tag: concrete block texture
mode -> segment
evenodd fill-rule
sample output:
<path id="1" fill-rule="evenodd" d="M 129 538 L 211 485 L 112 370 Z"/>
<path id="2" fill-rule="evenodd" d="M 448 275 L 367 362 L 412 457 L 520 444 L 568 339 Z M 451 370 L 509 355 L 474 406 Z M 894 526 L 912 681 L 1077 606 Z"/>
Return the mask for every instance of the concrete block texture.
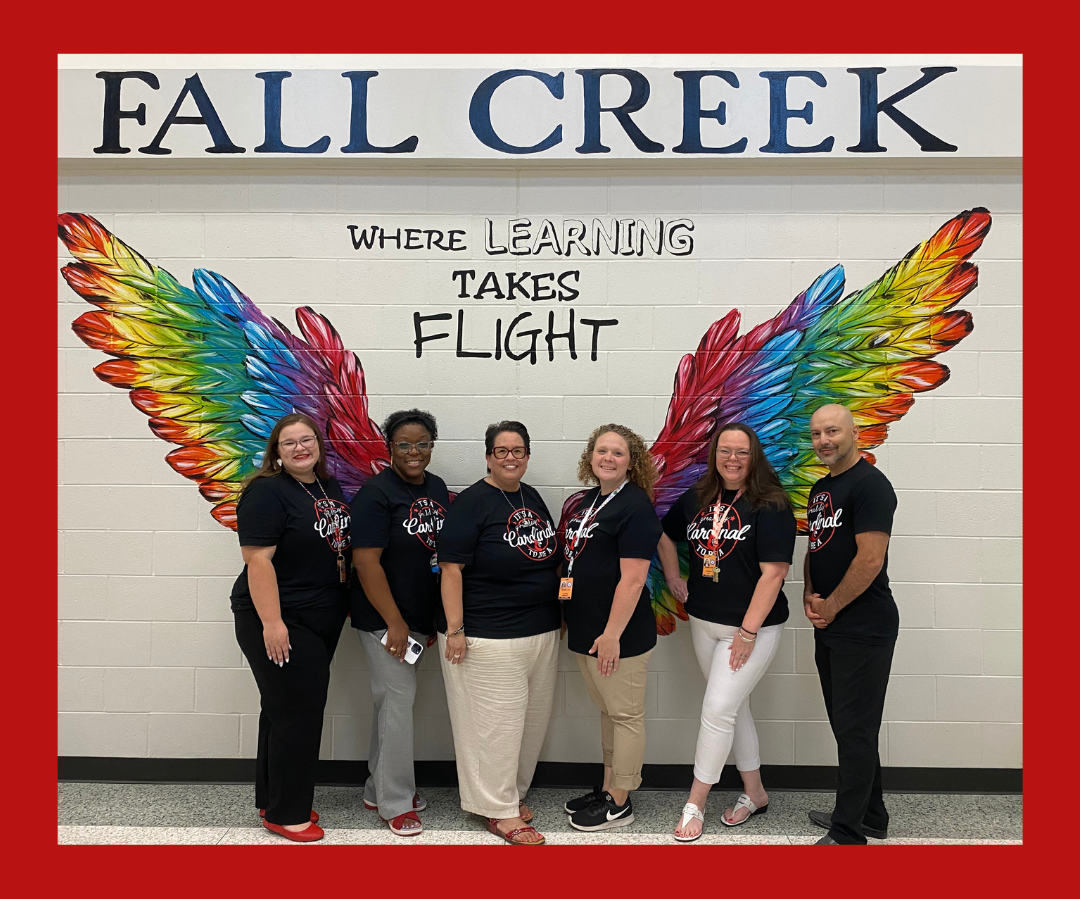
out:
<path id="1" fill-rule="evenodd" d="M 189 712 L 195 709 L 195 670 L 190 668 L 109 668 L 104 671 L 104 707 L 106 711 L 132 712 L 137 711 L 164 712 Z"/>
<path id="2" fill-rule="evenodd" d="M 858 170 L 782 165 L 714 167 L 613 166 L 598 159 L 589 165 L 516 163 L 501 167 L 341 170 L 206 167 L 62 176 L 58 208 L 93 214 L 123 240 L 188 286 L 197 266 L 219 272 L 295 333 L 295 309 L 307 304 L 328 317 L 364 367 L 371 419 L 416 405 L 437 415 L 441 430 L 431 467 L 457 490 L 484 476 L 482 431 L 498 418 L 519 418 L 530 427 L 534 444 L 527 480 L 541 491 L 554 514 L 575 489 L 577 459 L 592 428 L 616 420 L 653 442 L 664 424 L 678 367 L 713 324 L 735 311 L 741 335 L 770 320 L 833 264 L 845 267 L 845 295 L 874 281 L 952 216 L 975 205 L 988 207 L 995 221 L 975 257 L 979 283 L 959 306 L 972 314 L 974 331 L 936 359 L 952 370 L 946 385 L 918 395 L 875 452 L 898 496 L 888 567 L 901 624 L 880 741 L 883 763 L 910 766 L 1013 767 L 1022 765 L 1023 280 L 1022 181 L 1019 169 L 990 171 L 952 159 L 949 167 L 865 160 Z M 146 416 L 92 370 L 109 357 L 84 345 L 71 323 L 93 307 L 58 281 L 58 701 L 60 754 L 179 757 L 254 757 L 259 695 L 234 635 L 228 595 L 242 565 L 236 533 L 218 526 L 195 485 L 164 462 L 172 446 L 153 436 Z M 786 590 L 792 610 L 778 653 L 752 698 L 764 763 L 830 765 L 836 760 L 813 659 L 814 633 L 801 611 L 801 565 L 807 541 L 800 537 Z M 514 217 L 540 222 L 683 219 L 693 222 L 693 252 L 633 255 L 490 255 L 484 248 L 484 219 L 503 240 Z M 687 621 L 653 650 L 646 689 L 648 763 L 692 763 L 705 684 L 692 649 Z M 333 665 L 321 752 L 326 759 L 366 758 L 372 707 L 367 660 L 347 623 Z M 555 705 L 541 758 L 553 761 L 600 761 L 599 722 L 573 658 L 561 647 Z M 453 743 L 437 649 L 431 648 L 416 668 L 415 751 L 417 759 L 451 759 Z M 517 328 L 565 329 L 571 309 L 577 322 L 577 360 L 559 338 L 551 361 L 541 332 L 536 361 L 461 357 L 456 352 L 457 310 L 463 311 L 462 350 L 493 351 L 496 321 L 531 313 Z M 354 248 L 347 226 L 462 229 L 467 250 Z M 483 276 L 579 270 L 572 300 L 476 295 Z M 425 327 L 451 335 L 414 351 L 416 313 L 455 316 Z M 732 391 L 720 382 L 701 410 L 702 420 L 727 413 Z M 599 333 L 596 362 L 582 318 L 619 320 Z M 461 298 L 457 270 L 478 272 Z M 58 243 L 58 269 L 72 260 Z"/>

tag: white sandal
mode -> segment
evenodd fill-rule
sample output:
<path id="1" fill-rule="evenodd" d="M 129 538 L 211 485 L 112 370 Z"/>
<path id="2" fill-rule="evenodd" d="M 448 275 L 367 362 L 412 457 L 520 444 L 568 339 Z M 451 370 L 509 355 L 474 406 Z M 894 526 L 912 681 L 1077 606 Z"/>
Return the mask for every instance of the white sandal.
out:
<path id="1" fill-rule="evenodd" d="M 680 829 L 685 827 L 691 819 L 696 819 L 700 821 L 703 829 L 693 836 L 684 836 L 674 835 L 675 840 L 681 842 L 689 842 L 697 840 L 702 835 L 704 827 L 704 816 L 701 810 L 694 803 L 687 802 L 683 808 L 681 817 L 678 826 Z"/>
<path id="2" fill-rule="evenodd" d="M 726 815 L 722 813 L 721 818 L 722 823 L 730 827 L 735 827 L 745 823 L 753 816 L 766 813 L 768 808 L 768 802 L 759 808 L 750 799 L 744 792 L 738 798 L 732 809 L 732 815 L 736 814 L 740 808 L 746 808 L 749 814 L 744 818 L 740 820 L 732 822 L 728 821 Z"/>

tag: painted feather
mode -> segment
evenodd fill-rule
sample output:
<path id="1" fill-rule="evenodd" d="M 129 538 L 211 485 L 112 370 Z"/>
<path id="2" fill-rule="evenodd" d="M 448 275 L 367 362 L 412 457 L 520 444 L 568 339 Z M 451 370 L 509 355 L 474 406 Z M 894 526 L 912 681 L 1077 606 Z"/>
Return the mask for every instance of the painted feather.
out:
<path id="1" fill-rule="evenodd" d="M 808 490 L 827 470 L 817 462 L 808 439 L 811 412 L 827 402 L 848 406 L 860 430 L 859 446 L 863 456 L 874 463 L 873 449 L 885 441 L 889 424 L 900 419 L 913 406 L 914 394 L 937 388 L 949 378 L 948 367 L 931 359 L 966 338 L 973 326 L 970 313 L 952 308 L 977 285 L 977 269 L 969 260 L 989 232 L 991 215 L 980 207 L 954 217 L 869 286 L 842 297 L 845 279 L 841 265 L 829 269 L 777 316 L 738 337 L 739 314 L 735 309 L 709 328 L 695 352 L 681 359 L 665 424 L 651 451 L 661 474 L 656 490 L 657 513 L 663 515 L 674 501 L 701 476 L 707 463 L 708 444 L 717 428 L 737 421 L 753 427 L 792 500 L 800 532 L 805 532 Z M 669 633 L 686 613 L 668 589 L 656 557 L 648 579 L 659 633 Z"/>
<path id="2" fill-rule="evenodd" d="M 60 214 L 58 234 L 76 261 L 65 266 L 62 274 L 73 290 L 100 310 L 83 313 L 71 327 L 86 344 L 115 357 L 95 367 L 97 376 L 111 385 L 129 390 L 132 403 L 150 418 L 149 427 L 158 437 L 179 446 L 165 456 L 172 469 L 196 482 L 220 524 L 236 529 L 235 508 L 243 480 L 258 468 L 268 435 L 280 416 L 301 411 L 317 422 L 326 443 L 328 467 L 350 498 L 369 477 L 389 464 L 385 444 L 377 425 L 369 418 L 363 369 L 326 319 L 306 306 L 295 312 L 301 338 L 279 322 L 266 316 L 226 278 L 207 270 L 195 269 L 192 291 L 115 237 L 90 215 Z"/>

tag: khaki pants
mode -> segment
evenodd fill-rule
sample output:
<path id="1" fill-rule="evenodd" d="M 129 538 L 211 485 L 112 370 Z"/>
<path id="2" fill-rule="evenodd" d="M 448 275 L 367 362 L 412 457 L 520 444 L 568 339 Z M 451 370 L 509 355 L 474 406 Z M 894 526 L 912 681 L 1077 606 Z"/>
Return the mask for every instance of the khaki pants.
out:
<path id="1" fill-rule="evenodd" d="M 468 812 L 489 818 L 513 818 L 519 814 L 518 805 L 529 789 L 547 729 L 556 686 L 559 630 L 528 637 L 503 639 L 468 637 L 465 661 L 453 666 L 445 657 L 446 637 L 438 635 L 440 655 L 454 740 L 461 807 Z"/>
<path id="2" fill-rule="evenodd" d="M 608 677 L 600 676 L 596 656 L 577 654 L 577 661 L 592 699 L 601 712 L 601 730 L 604 766 L 612 768 L 609 786 L 621 790 L 635 791 L 641 784 L 641 771 L 645 749 L 645 717 L 644 706 L 647 670 L 651 650 L 641 655 L 619 660 L 618 670 Z"/>

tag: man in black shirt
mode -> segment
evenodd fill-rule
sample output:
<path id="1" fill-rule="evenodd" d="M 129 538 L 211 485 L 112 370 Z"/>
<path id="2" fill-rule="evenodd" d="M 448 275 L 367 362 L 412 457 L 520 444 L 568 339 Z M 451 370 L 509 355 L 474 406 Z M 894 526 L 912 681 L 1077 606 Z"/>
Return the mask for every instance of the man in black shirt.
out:
<path id="1" fill-rule="evenodd" d="M 881 840 L 887 836 L 888 814 L 883 801 L 878 737 L 899 621 L 887 574 L 887 550 L 897 498 L 886 476 L 859 455 L 859 431 L 848 408 L 830 403 L 816 410 L 809 421 L 814 452 L 830 472 L 812 487 L 807 507 L 809 542 L 804 574 L 804 611 L 815 628 L 815 660 L 838 753 L 838 787 L 833 813 L 810 811 L 810 821 L 829 830 L 818 844 L 865 844 L 867 835 Z"/>

